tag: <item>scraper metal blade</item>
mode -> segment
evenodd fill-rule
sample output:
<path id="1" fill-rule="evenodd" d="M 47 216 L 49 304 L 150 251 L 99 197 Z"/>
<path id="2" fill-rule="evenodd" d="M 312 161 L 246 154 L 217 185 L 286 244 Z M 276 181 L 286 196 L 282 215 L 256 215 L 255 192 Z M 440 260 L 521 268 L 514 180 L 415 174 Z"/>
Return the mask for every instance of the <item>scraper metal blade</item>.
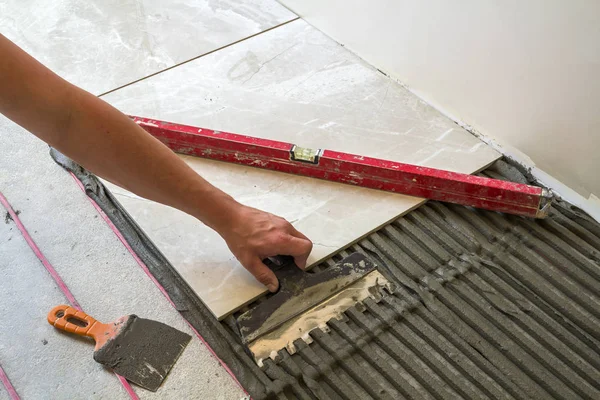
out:
<path id="1" fill-rule="evenodd" d="M 156 391 L 160 386 L 191 339 L 190 335 L 162 323 L 130 315 L 124 316 L 111 323 L 105 324 L 98 321 L 84 312 L 67 305 L 59 305 L 51 310 L 47 318 L 49 323 L 58 329 L 79 335 L 93 338 L 96 343 L 94 354 L 94 359 L 128 380 L 148 390 Z"/>
<path id="2" fill-rule="evenodd" d="M 280 256 L 266 260 L 266 264 L 273 270 L 279 281 L 280 287 L 277 293 L 238 317 L 237 323 L 243 343 L 246 345 L 263 335 L 267 334 L 291 319 L 314 307 L 365 276 L 377 268 L 365 256 L 359 253 L 353 253 L 334 265 L 320 272 L 305 272 L 295 265 L 293 258 Z"/>

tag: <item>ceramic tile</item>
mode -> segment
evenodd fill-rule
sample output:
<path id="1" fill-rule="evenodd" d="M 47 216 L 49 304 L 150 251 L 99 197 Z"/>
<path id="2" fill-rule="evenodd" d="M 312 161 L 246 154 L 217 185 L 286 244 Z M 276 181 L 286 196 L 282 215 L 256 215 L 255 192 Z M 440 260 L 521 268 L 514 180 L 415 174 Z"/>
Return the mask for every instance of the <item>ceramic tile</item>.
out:
<path id="1" fill-rule="evenodd" d="M 0 0 L 0 23 L 2 33 L 67 80 L 95 94 L 100 94 L 187 60 L 293 19 L 295 15 L 273 0 L 172 0 L 167 2 L 158 0 L 92 0 L 88 1 L 68 0 L 51 1 L 31 0 Z"/>
<path id="2" fill-rule="evenodd" d="M 500 156 L 496 152 L 345 49 L 302 21 L 296 21 L 105 96 L 105 99 L 126 113 L 220 130 L 287 141 L 303 146 L 331 149 L 469 173 L 482 169 Z M 358 240 L 377 228 L 420 204 L 422 199 L 184 156 L 184 160 L 208 180 L 243 203 L 283 216 L 313 240 L 315 246 L 309 261 L 314 263 Z M 140 198 L 114 186 L 108 185 L 120 201 L 217 317 L 221 318 L 263 293 L 264 289 L 235 260 L 219 236 L 191 217 L 173 209 Z"/>

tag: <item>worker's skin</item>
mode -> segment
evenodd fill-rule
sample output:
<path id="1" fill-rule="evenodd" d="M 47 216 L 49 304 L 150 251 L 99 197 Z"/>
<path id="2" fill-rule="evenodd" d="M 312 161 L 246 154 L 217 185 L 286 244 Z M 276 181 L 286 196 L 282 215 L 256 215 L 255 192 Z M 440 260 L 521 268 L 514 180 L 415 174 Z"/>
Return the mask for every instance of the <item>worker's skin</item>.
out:
<path id="1" fill-rule="evenodd" d="M 193 216 L 219 233 L 240 263 L 271 291 L 277 291 L 278 283 L 273 272 L 261 262 L 265 258 L 278 255 L 292 255 L 299 267 L 304 268 L 312 246 L 311 241 L 282 218 L 241 204 L 203 179 L 168 148 L 141 128 L 128 117 L 99 98 L 65 81 L 0 34 L 0 112 L 38 137 L 99 176 L 140 196 L 181 210 Z"/>

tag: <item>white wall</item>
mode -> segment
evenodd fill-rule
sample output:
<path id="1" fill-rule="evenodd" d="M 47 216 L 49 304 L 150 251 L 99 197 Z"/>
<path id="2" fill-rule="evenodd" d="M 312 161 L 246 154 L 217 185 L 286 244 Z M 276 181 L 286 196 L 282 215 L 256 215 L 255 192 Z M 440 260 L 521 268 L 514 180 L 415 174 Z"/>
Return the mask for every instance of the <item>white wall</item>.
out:
<path id="1" fill-rule="evenodd" d="M 553 181 L 544 171 L 587 198 L 594 193 L 600 197 L 600 179 L 597 174 L 600 167 L 600 0 L 352 0 L 279 0 L 303 18 L 378 68 L 405 84 L 416 94 L 450 116 L 471 126 L 480 133 L 493 139 L 509 153 L 524 153 L 547 181 Z M 545 182 L 552 186 L 558 186 L 557 182 Z"/>

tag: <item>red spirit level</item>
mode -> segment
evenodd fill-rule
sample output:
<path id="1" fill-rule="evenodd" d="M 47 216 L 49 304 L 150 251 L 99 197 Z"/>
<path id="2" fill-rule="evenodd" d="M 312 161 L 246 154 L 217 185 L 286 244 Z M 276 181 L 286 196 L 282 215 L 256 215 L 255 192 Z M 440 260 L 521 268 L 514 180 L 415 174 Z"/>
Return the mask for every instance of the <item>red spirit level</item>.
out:
<path id="1" fill-rule="evenodd" d="M 533 186 L 425 167 L 322 149 L 311 149 L 299 147 L 294 144 L 195 127 L 139 117 L 132 117 L 136 123 L 177 153 L 300 175 L 425 198 L 536 218 L 545 218 L 552 202 L 552 197 L 546 189 Z"/>

